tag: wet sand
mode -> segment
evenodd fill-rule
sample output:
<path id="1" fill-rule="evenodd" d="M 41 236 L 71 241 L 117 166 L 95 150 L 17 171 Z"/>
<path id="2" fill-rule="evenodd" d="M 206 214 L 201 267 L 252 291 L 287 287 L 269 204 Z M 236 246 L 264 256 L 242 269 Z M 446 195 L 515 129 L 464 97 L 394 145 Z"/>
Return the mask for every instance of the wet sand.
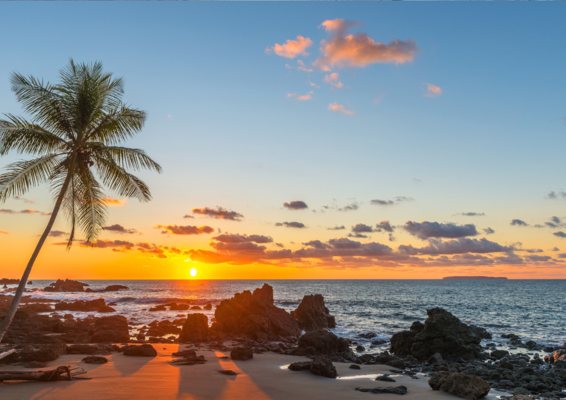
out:
<path id="1" fill-rule="evenodd" d="M 174 344 L 154 344 L 159 356 L 153 358 L 131 357 L 116 352 L 106 357 L 110 362 L 101 365 L 85 364 L 80 361 L 87 355 L 65 355 L 49 363 L 48 368 L 63 365 L 79 365 L 89 372 L 83 376 L 93 379 L 55 382 L 10 382 L 0 383 L 0 398 L 12 400 L 43 399 L 71 400 L 126 399 L 195 399 L 258 400 L 271 399 L 282 400 L 297 399 L 314 400 L 347 399 L 387 400 L 394 399 L 459 399 L 457 397 L 430 389 L 427 382 L 428 378 L 421 375 L 418 380 L 405 376 L 397 376 L 389 371 L 392 367 L 381 365 L 362 365 L 360 370 L 349 369 L 350 364 L 334 363 L 340 377 L 335 380 L 313 375 L 308 371 L 294 372 L 282 367 L 293 362 L 308 360 L 303 357 L 289 356 L 272 353 L 255 354 L 253 360 L 241 361 L 223 360 L 229 353 L 196 350 L 198 355 L 204 355 L 208 361 L 203 365 L 179 366 L 170 363 L 172 353 L 189 347 Z M 405 396 L 356 392 L 355 387 L 384 387 L 403 385 L 409 389 Z M 397 383 L 372 381 L 376 375 L 390 373 Z M 237 372 L 238 376 L 227 376 L 216 372 L 222 369 L 227 369 Z M 492 390 L 487 399 L 494 400 L 503 393 Z M 0 370 L 16 369 L 23 370 L 21 366 L 1 366 Z"/>

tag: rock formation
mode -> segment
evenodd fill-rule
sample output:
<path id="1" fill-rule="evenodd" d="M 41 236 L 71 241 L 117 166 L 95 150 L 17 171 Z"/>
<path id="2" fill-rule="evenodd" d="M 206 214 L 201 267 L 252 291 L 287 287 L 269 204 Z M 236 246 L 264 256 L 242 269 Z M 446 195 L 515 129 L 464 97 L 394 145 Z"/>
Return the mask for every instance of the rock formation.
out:
<path id="1" fill-rule="evenodd" d="M 42 290 L 50 292 L 84 292 L 84 286 L 89 286 L 88 284 L 66 279 L 65 281 L 61 280 L 57 280 L 56 282 L 51 284 L 47 287 Z"/>
<path id="2" fill-rule="evenodd" d="M 468 375 L 461 373 L 454 373 L 443 371 L 435 374 L 428 382 L 430 387 L 434 390 L 440 390 L 459 397 L 469 400 L 476 400 L 487 395 L 491 388 L 489 384 L 477 376 Z"/>
<path id="3" fill-rule="evenodd" d="M 314 295 L 305 295 L 302 300 L 297 309 L 290 313 L 297 321 L 301 329 L 308 331 L 313 331 L 322 329 L 335 328 L 336 326 L 335 318 L 329 314 L 329 310 L 325 307 L 324 297 L 319 294 Z"/>
<path id="4" fill-rule="evenodd" d="M 317 331 L 312 331 L 306 333 L 299 338 L 297 350 L 295 350 L 295 354 L 300 355 L 317 355 L 339 353 L 349 351 L 349 345 L 346 339 L 337 337 L 334 333 L 326 330 L 321 330 Z"/>
<path id="5" fill-rule="evenodd" d="M 199 313 L 193 314 L 187 314 L 187 319 L 182 329 L 179 339 L 180 343 L 193 342 L 205 342 L 209 341 L 208 326 L 208 319 L 206 315 Z"/>
<path id="6" fill-rule="evenodd" d="M 130 338 L 129 333 L 127 320 L 124 316 L 114 315 L 116 316 L 102 317 L 95 322 L 93 330 L 90 336 L 90 342 L 95 343 L 123 343 L 128 342 Z"/>

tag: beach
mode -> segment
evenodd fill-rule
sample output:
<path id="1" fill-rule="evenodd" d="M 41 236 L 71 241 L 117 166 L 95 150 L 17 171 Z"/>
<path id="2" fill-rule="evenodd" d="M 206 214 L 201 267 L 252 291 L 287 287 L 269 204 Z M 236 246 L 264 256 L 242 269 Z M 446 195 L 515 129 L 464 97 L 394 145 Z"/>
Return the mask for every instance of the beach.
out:
<path id="1" fill-rule="evenodd" d="M 384 365 L 362 365 L 360 370 L 349 369 L 349 363 L 334 363 L 339 376 L 336 380 L 314 375 L 307 371 L 293 372 L 284 367 L 293 362 L 309 360 L 305 357 L 289 356 L 272 353 L 255 354 L 253 360 L 237 361 L 219 358 L 229 356 L 229 353 L 197 350 L 197 354 L 206 356 L 207 362 L 201 365 L 179 366 L 170 363 L 172 353 L 189 347 L 185 345 L 156 344 L 157 358 L 129 357 L 116 352 L 107 357 L 109 363 L 98 365 L 81 363 L 82 355 L 62 355 L 58 360 L 47 363 L 49 368 L 64 365 L 79 365 L 89 372 L 83 376 L 93 379 L 55 382 L 12 382 L 0 384 L 0 397 L 4 399 L 17 399 L 70 400 L 79 398 L 96 400 L 145 399 L 177 399 L 276 400 L 299 399 L 317 400 L 338 399 L 373 399 L 375 395 L 356 391 L 356 387 L 385 387 L 403 385 L 408 388 L 408 393 L 402 398 L 415 399 L 455 399 L 459 398 L 443 392 L 433 391 L 427 383 L 428 378 L 423 376 L 413 379 L 408 376 L 392 374 L 397 383 L 372 381 L 377 375 L 390 373 L 391 367 Z M 237 376 L 227 376 L 216 372 L 222 369 L 235 371 Z M 379 394 L 379 399 L 399 399 L 395 394 Z M 503 393 L 492 390 L 487 399 L 494 399 Z M 0 371 L 11 369 L 22 369 L 14 366 L 0 366 Z"/>

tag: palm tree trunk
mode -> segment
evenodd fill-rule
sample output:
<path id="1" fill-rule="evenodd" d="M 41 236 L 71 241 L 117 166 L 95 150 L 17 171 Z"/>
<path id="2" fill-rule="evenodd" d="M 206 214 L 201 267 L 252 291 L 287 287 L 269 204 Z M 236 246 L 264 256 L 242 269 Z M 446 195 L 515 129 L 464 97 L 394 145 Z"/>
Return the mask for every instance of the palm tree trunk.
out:
<path id="1" fill-rule="evenodd" d="M 46 228 L 39 241 L 28 263 L 15 294 L 7 314 L 0 323 L 0 344 L 7 331 L 16 312 L 22 296 L 33 265 L 48 235 L 52 228 L 55 221 L 69 184 L 72 177 L 72 172 L 69 170 L 68 174 L 60 192 Z"/>

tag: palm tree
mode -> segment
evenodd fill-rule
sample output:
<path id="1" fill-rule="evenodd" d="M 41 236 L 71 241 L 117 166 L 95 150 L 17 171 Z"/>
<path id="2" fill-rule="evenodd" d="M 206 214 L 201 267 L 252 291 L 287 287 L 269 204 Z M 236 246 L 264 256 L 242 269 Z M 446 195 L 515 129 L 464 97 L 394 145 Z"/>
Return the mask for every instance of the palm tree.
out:
<path id="1" fill-rule="evenodd" d="M 126 170 L 150 169 L 161 173 L 161 167 L 142 150 L 116 146 L 122 141 L 133 136 L 141 130 L 146 118 L 146 112 L 128 107 L 122 102 L 123 82 L 121 78 L 113 79 L 112 74 L 104 72 L 101 62 L 90 64 L 75 64 L 71 58 L 68 66 L 60 71 L 60 84 L 54 85 L 15 72 L 11 79 L 12 89 L 25 111 L 32 115 L 31 121 L 8 114 L 5 120 L 0 120 L 0 157 L 12 150 L 33 155 L 34 159 L 15 162 L 7 166 L 5 172 L 0 175 L 0 203 L 15 195 L 22 195 L 34 186 L 47 182 L 55 199 L 55 205 L 47 225 L 27 265 L 7 314 L 0 324 L 0 343 L 15 314 L 33 265 L 62 207 L 68 218 L 71 230 L 67 245 L 68 250 L 74 242 L 77 225 L 84 235 L 87 244 L 95 240 L 106 219 L 107 207 L 103 186 L 120 196 L 136 198 L 141 201 L 149 201 L 152 195 L 146 184 Z"/>

